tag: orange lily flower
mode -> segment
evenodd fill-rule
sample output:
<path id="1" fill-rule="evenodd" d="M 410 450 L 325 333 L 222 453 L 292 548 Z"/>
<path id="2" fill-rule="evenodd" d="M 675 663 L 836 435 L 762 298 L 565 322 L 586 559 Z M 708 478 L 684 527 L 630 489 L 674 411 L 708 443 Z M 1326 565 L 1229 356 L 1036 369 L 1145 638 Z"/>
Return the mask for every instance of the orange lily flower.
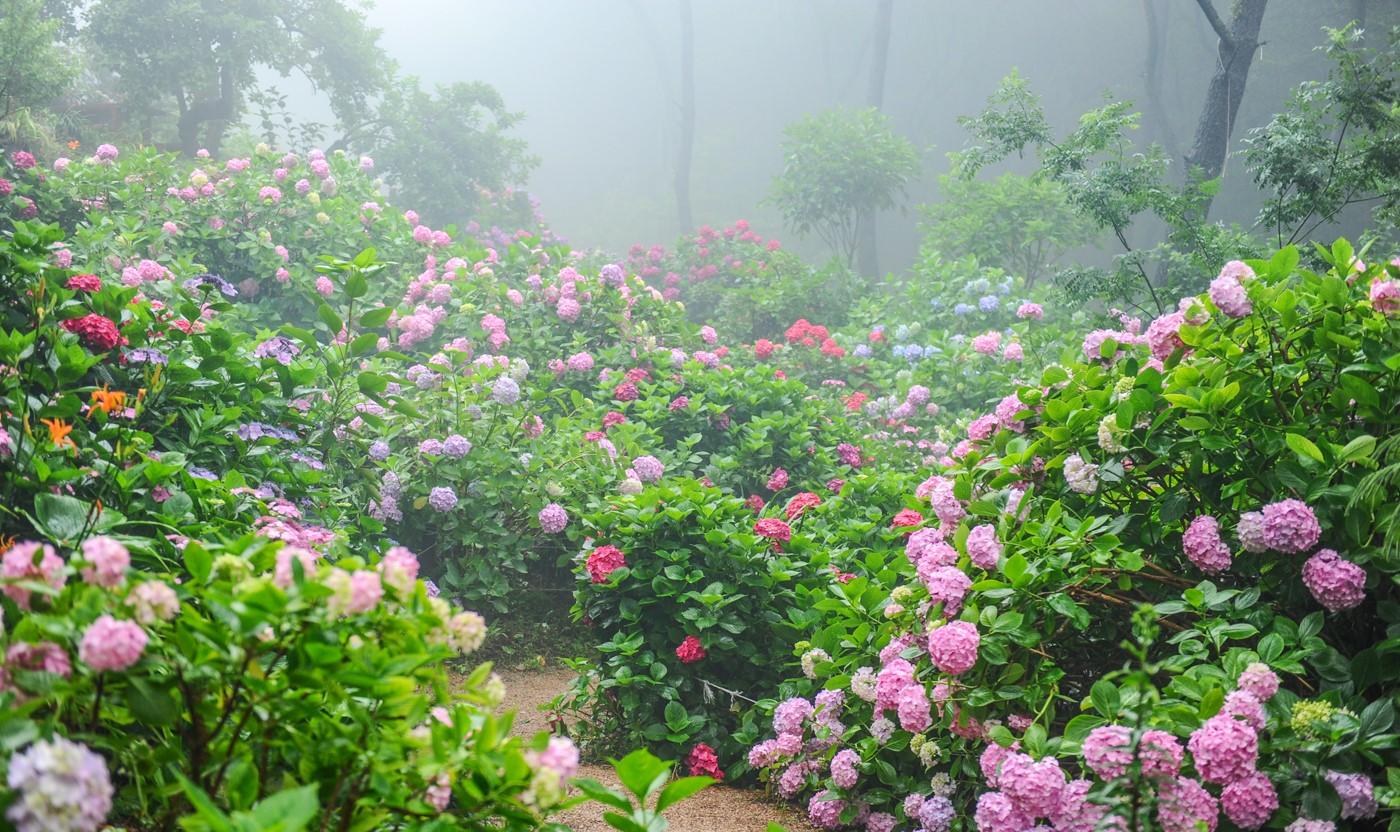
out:
<path id="1" fill-rule="evenodd" d="M 43 419 L 39 421 L 48 428 L 51 441 L 56 447 L 63 447 L 65 444 L 76 449 L 76 445 L 69 435 L 73 429 L 72 425 L 60 419 Z"/>
<path id="2" fill-rule="evenodd" d="M 100 410 L 110 416 L 113 412 L 125 410 L 127 395 L 124 391 L 109 391 L 105 385 L 101 390 L 94 390 L 91 394 L 91 401 L 93 409 Z"/>

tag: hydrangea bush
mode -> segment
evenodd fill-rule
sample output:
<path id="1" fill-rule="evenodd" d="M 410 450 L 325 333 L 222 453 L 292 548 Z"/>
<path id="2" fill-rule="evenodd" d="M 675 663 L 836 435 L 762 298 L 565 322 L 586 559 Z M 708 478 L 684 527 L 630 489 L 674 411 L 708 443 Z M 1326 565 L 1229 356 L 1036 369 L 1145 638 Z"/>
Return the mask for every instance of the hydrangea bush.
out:
<path id="1" fill-rule="evenodd" d="M 967 426 L 967 434 L 914 492 L 920 507 L 911 526 L 894 517 L 905 557 L 837 589 L 841 601 L 794 655 L 820 655 L 814 673 L 787 681 L 769 733 L 748 756 L 784 797 L 809 799 L 812 822 L 825 827 L 1015 830 L 1121 828 L 1315 828 L 1366 821 L 1392 802 L 1386 767 L 1396 765 L 1393 652 L 1383 632 L 1393 622 L 1397 494 L 1392 480 L 1400 332 L 1385 298 L 1396 266 L 1362 264 L 1343 241 L 1321 253 L 1327 272 L 1302 270 L 1292 248 L 1267 261 L 1228 264 L 1210 292 L 1146 326 L 1090 333 L 1079 359 L 1047 367 Z"/>

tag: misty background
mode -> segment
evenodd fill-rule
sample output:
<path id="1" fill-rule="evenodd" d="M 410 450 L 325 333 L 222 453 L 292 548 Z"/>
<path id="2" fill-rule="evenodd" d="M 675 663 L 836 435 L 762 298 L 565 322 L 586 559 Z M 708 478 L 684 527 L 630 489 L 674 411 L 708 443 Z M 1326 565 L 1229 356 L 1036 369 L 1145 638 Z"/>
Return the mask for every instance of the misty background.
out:
<path id="1" fill-rule="evenodd" d="M 386 52 L 426 85 L 482 80 L 498 88 L 510 109 L 526 116 L 513 133 L 526 140 L 540 163 L 526 184 L 556 231 L 578 245 L 619 251 L 636 242 L 670 244 L 682 230 L 676 216 L 673 180 L 680 125 L 681 20 L 679 0 L 381 0 L 365 8 Z M 923 175 L 908 189 L 905 211 L 886 212 L 880 219 L 880 266 L 894 272 L 913 261 L 918 248 L 916 205 L 938 199 L 937 176 L 947 171 L 946 152 L 963 148 L 967 137 L 956 118 L 979 113 L 1003 76 L 1015 69 L 1028 79 L 1058 131 L 1070 129 L 1080 114 L 1110 97 L 1133 100 L 1140 111 L 1147 107 L 1148 10 L 1143 0 L 987 0 L 959 3 L 930 0 L 895 1 L 883 110 L 922 153 Z M 876 3 L 868 0 L 698 0 L 693 5 L 696 109 L 692 196 L 695 223 L 718 225 L 747 218 L 757 230 L 818 261 L 830 254 L 817 239 L 801 240 L 786 232 L 775 209 L 761 203 L 781 165 L 782 128 L 813 112 L 836 106 L 863 107 L 872 60 Z M 1280 109 L 1297 83 L 1326 75 L 1322 28 L 1342 26 L 1359 12 L 1351 0 L 1275 0 L 1264 18 L 1261 41 L 1232 138 L 1232 150 Z M 1138 141 L 1163 143 L 1177 168 L 1190 143 L 1215 63 L 1217 38 L 1193 0 L 1162 4 L 1161 116 L 1145 113 Z M 1229 160 L 1211 218 L 1250 225 L 1259 201 L 1242 163 Z M 310 88 L 296 77 L 275 80 L 304 118 L 334 121 Z M 1372 2 L 1365 6 L 1371 29 L 1390 25 L 1397 16 L 1395 2 Z M 1133 229 L 1145 242 L 1160 232 L 1146 226 Z"/>

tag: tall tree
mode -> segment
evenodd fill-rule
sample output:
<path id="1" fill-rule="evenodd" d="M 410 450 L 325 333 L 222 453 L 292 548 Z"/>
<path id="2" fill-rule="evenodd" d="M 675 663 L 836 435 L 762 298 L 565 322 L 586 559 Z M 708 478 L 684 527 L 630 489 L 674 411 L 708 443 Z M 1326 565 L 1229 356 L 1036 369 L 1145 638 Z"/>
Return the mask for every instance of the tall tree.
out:
<path id="1" fill-rule="evenodd" d="M 675 191 L 677 206 L 677 216 L 681 233 L 689 233 L 694 227 L 691 202 L 690 185 L 693 154 L 695 122 L 694 55 L 693 13 L 692 0 L 680 0 L 681 34 L 681 129 L 675 173 Z"/>
<path id="2" fill-rule="evenodd" d="M 1196 1 L 1218 38 L 1216 69 L 1211 79 L 1198 123 L 1192 147 L 1185 159 L 1187 166 L 1186 176 L 1199 182 L 1217 179 L 1223 172 L 1231 138 L 1254 56 L 1260 45 L 1258 38 L 1268 0 L 1235 0 L 1231 22 L 1227 25 L 1217 12 L 1211 0 Z M 1206 191 L 1194 209 L 1202 220 L 1209 214 L 1212 196 Z"/>
<path id="3" fill-rule="evenodd" d="M 866 103 L 870 107 L 882 110 L 886 81 L 889 44 L 892 25 L 893 0 L 878 0 L 873 39 L 872 62 Z M 860 221 L 859 270 L 866 275 L 879 275 L 878 254 L 877 217 L 873 210 Z"/>
<path id="4" fill-rule="evenodd" d="M 1143 0 L 1147 26 L 1148 41 L 1144 56 L 1144 67 L 1147 113 L 1151 126 L 1170 158 L 1179 158 L 1181 153 L 1178 136 L 1163 99 L 1163 82 L 1162 75 L 1164 54 L 1166 49 L 1169 14 L 1162 0 Z"/>
<path id="5" fill-rule="evenodd" d="M 148 141 L 174 133 L 179 150 L 192 155 L 202 145 L 216 152 L 228 125 L 243 113 L 247 93 L 256 86 L 258 69 L 269 69 L 285 77 L 296 71 L 327 96 L 338 119 L 351 123 L 383 88 L 389 65 L 377 43 L 378 32 L 367 26 L 360 8 L 344 0 L 141 0 L 96 0 L 83 11 L 87 23 L 82 33 L 103 67 L 115 73 L 128 110 L 149 127 Z"/>

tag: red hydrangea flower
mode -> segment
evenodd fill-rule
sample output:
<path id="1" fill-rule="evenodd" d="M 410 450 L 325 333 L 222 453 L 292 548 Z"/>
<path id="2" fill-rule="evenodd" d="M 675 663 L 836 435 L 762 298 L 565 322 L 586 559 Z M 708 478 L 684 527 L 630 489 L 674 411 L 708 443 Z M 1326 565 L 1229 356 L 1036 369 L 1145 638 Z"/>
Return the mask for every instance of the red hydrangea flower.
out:
<path id="1" fill-rule="evenodd" d="M 686 759 L 688 769 L 690 776 L 708 776 L 720 781 L 724 778 L 724 772 L 719 768 L 717 754 L 715 750 L 706 744 L 700 743 L 691 750 Z"/>
<path id="2" fill-rule="evenodd" d="M 763 498 L 760 495 L 754 494 L 748 497 L 745 502 L 749 509 L 755 513 L 761 512 L 766 504 Z"/>
<path id="3" fill-rule="evenodd" d="M 65 285 L 67 289 L 92 293 L 100 291 L 102 287 L 101 279 L 96 275 L 92 274 L 81 274 L 70 277 Z"/>
<path id="4" fill-rule="evenodd" d="M 63 328 L 79 336 L 84 345 L 93 351 L 102 352 L 114 349 L 121 341 L 121 336 L 115 324 L 103 316 L 94 313 L 63 321 Z"/>
<path id="5" fill-rule="evenodd" d="M 770 357 L 780 345 L 772 342 L 766 339 L 759 339 L 753 346 L 755 357 L 760 360 L 765 360 Z"/>
<path id="6" fill-rule="evenodd" d="M 685 664 L 695 663 L 705 658 L 707 654 L 698 637 L 692 635 L 686 637 L 675 650 L 676 656 Z"/>
<path id="7" fill-rule="evenodd" d="M 924 522 L 924 518 L 920 512 L 912 509 L 904 509 L 896 514 L 891 523 L 891 528 L 906 528 L 920 525 Z"/>
<path id="8" fill-rule="evenodd" d="M 790 499 L 784 510 L 785 514 L 789 521 L 796 520 L 806 509 L 820 505 L 822 501 L 819 495 L 812 492 L 801 492 Z"/>
<path id="9" fill-rule="evenodd" d="M 791 530 L 787 523 L 776 518 L 764 518 L 757 521 L 754 526 L 754 533 L 771 540 L 781 548 L 781 544 L 789 541 L 791 537 Z"/>
<path id="10" fill-rule="evenodd" d="M 833 339 L 827 338 L 821 342 L 820 352 L 828 356 L 837 358 L 844 357 L 846 353 L 845 349 L 837 344 Z"/>
<path id="11" fill-rule="evenodd" d="M 625 414 L 618 411 L 609 411 L 604 416 L 602 422 L 605 430 L 617 425 L 621 424 L 627 421 Z"/>
<path id="12" fill-rule="evenodd" d="M 859 412 L 868 399 L 868 394 L 860 391 L 853 393 L 844 400 L 845 407 L 848 412 Z"/>
<path id="13" fill-rule="evenodd" d="M 607 581 L 612 572 L 626 565 L 625 557 L 621 550 L 611 545 L 604 545 L 594 549 L 589 553 L 586 564 L 592 583 L 599 584 Z"/>
<path id="14" fill-rule="evenodd" d="M 614 397 L 619 401 L 625 402 L 634 400 L 638 398 L 638 389 L 634 383 L 628 381 L 616 386 L 614 390 Z"/>

